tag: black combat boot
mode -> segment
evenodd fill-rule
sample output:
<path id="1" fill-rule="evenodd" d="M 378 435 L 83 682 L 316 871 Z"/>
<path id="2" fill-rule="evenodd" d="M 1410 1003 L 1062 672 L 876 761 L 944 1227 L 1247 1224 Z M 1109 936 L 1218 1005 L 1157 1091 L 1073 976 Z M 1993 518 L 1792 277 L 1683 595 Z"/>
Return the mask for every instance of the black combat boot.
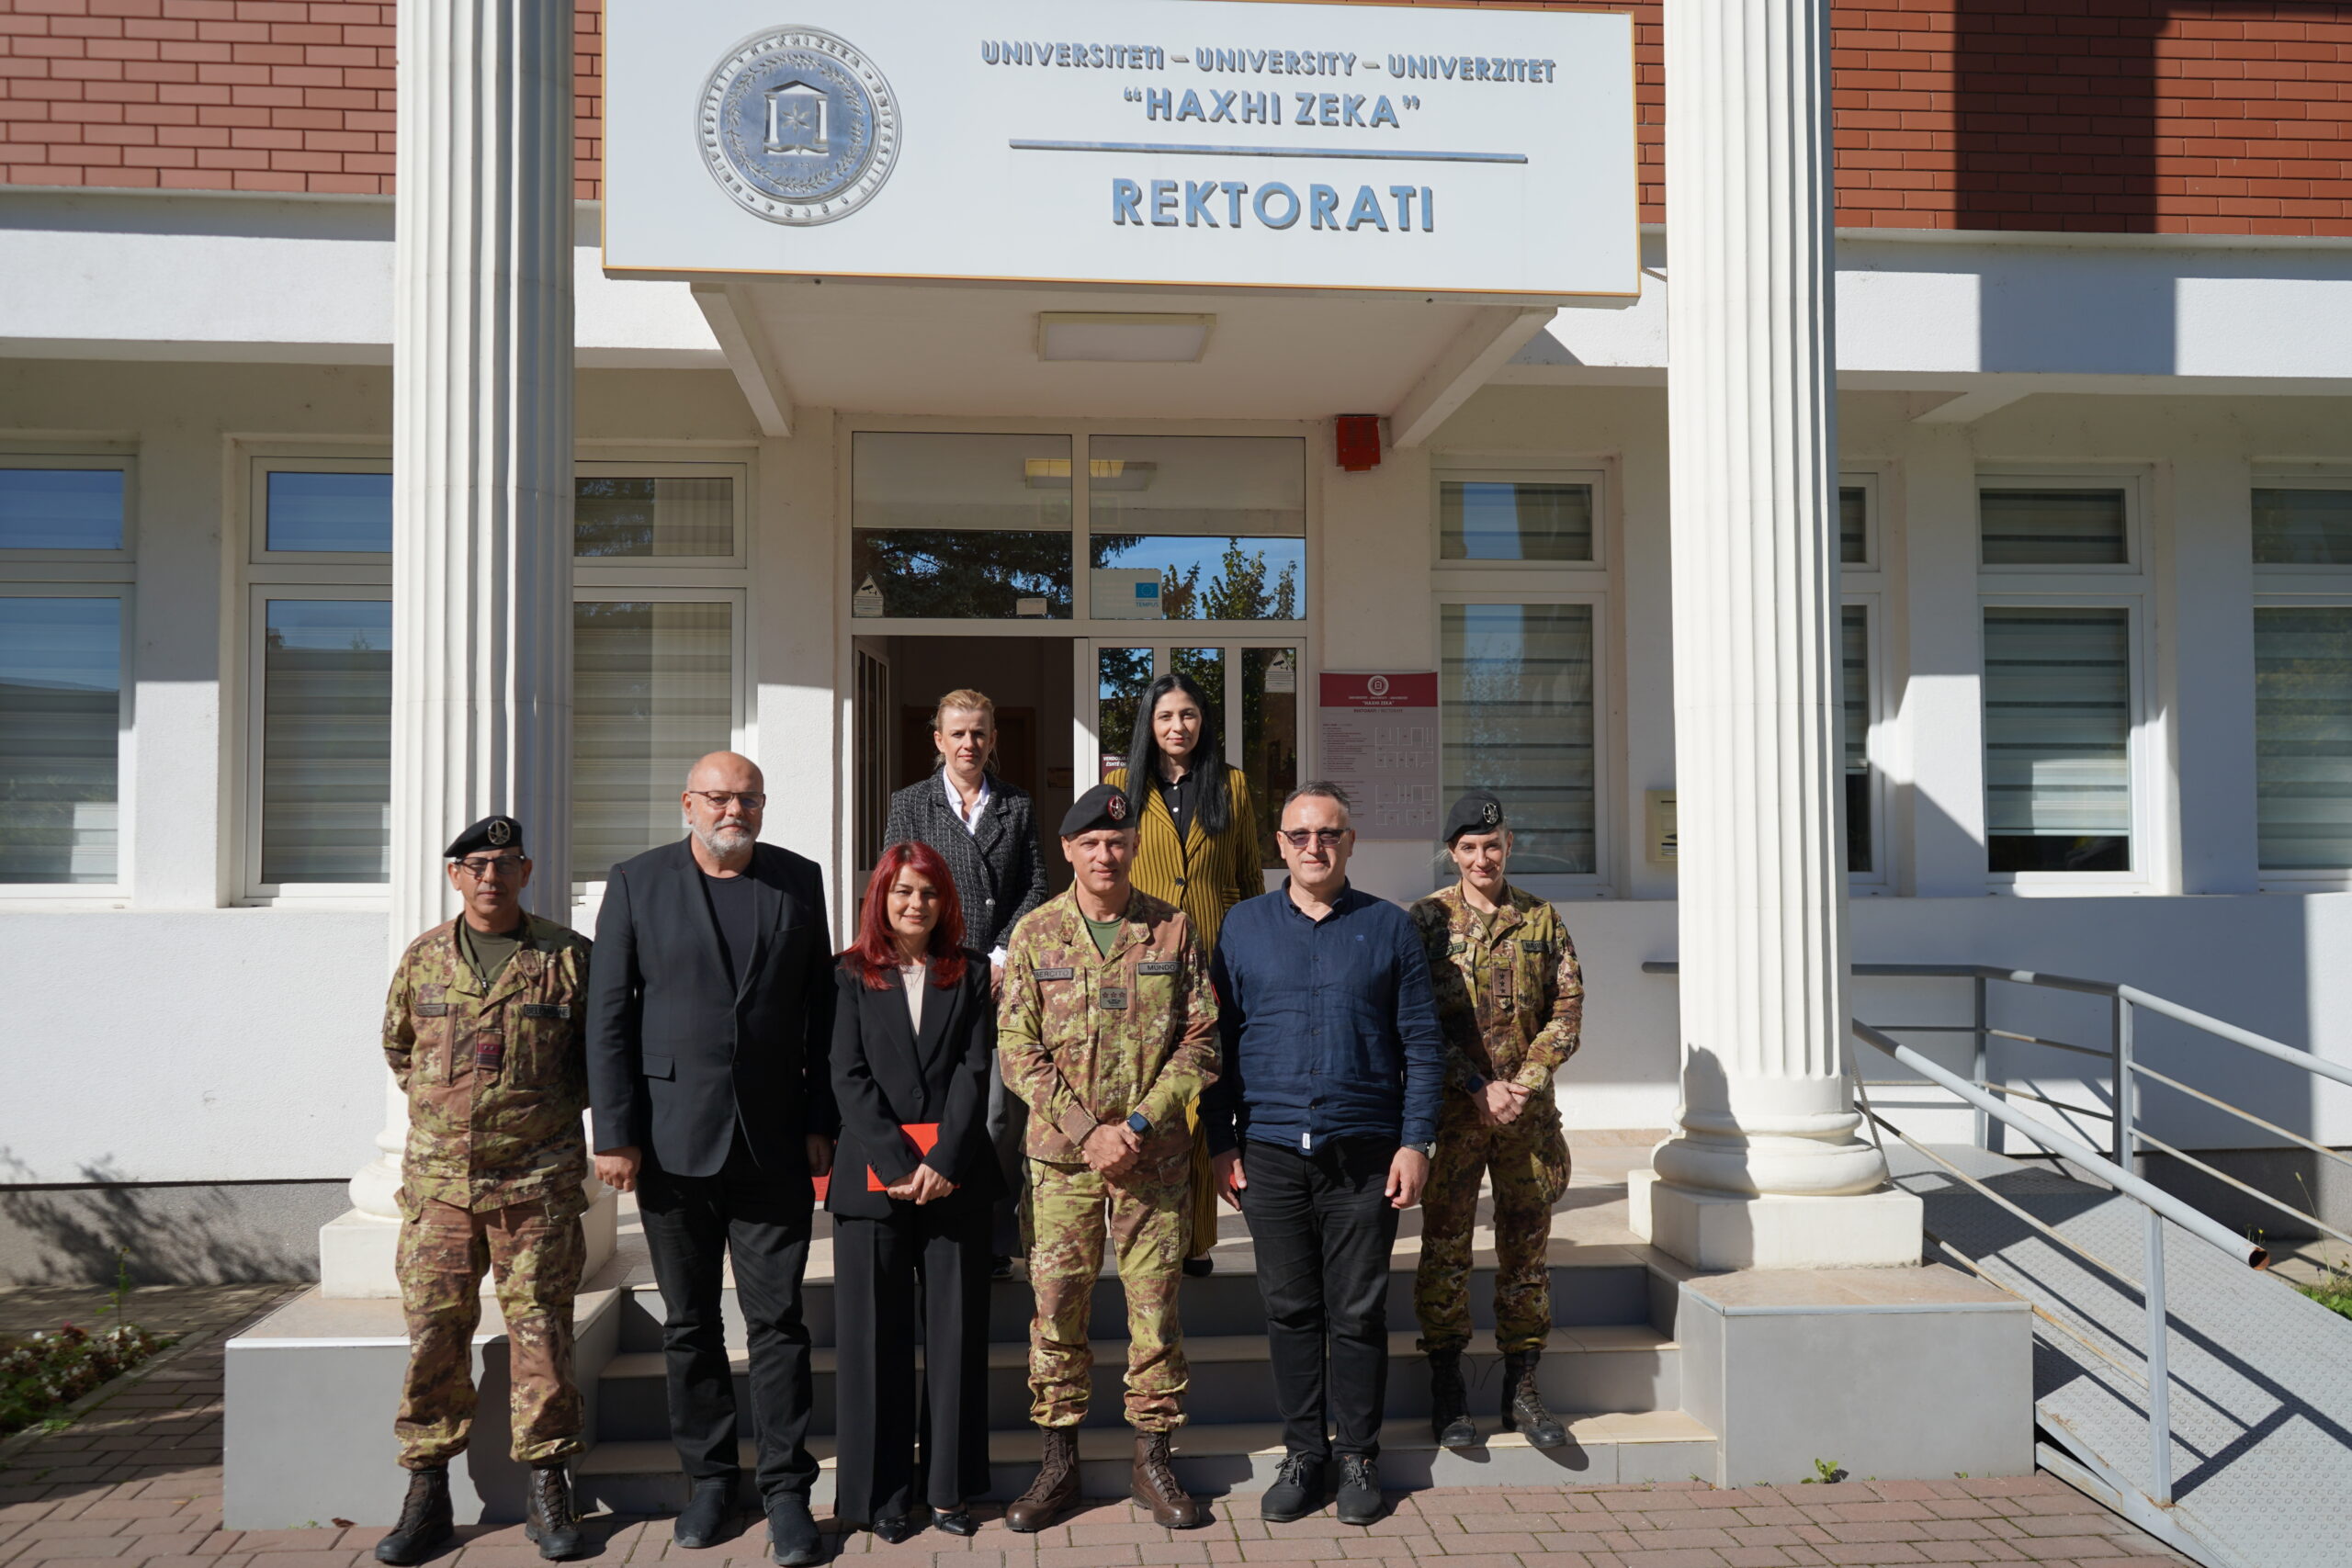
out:
<path id="1" fill-rule="evenodd" d="M 1081 1492 L 1077 1428 L 1070 1427 L 1042 1427 L 1043 1451 L 1040 1471 L 1029 1488 L 1008 1507 L 1004 1519 L 1009 1529 L 1017 1533 L 1033 1533 L 1042 1530 L 1080 1500 Z"/>
<path id="2" fill-rule="evenodd" d="M 579 1555 L 582 1543 L 578 1513 L 566 1465 L 560 1461 L 532 1467 L 527 1486 L 525 1538 L 537 1544 L 542 1559 L 558 1561 Z"/>
<path id="3" fill-rule="evenodd" d="M 1502 1418 L 1505 1428 L 1521 1433 L 1534 1449 L 1562 1448 L 1568 1440 L 1564 1426 L 1544 1408 L 1537 1375 L 1540 1351 L 1528 1351 L 1507 1354 L 1504 1359 L 1504 1382 L 1502 1393 Z"/>
<path id="4" fill-rule="evenodd" d="M 1478 1433 L 1467 1409 L 1467 1396 L 1461 1366 L 1461 1348 L 1430 1349 L 1427 1354 L 1431 1387 L 1431 1431 L 1440 1448 L 1464 1449 L 1476 1445 Z"/>
<path id="5" fill-rule="evenodd" d="M 406 1496 L 396 1526 L 376 1546 L 374 1555 L 379 1562 L 403 1567 L 420 1562 L 454 1536 L 454 1523 L 447 1467 L 413 1470 Z"/>

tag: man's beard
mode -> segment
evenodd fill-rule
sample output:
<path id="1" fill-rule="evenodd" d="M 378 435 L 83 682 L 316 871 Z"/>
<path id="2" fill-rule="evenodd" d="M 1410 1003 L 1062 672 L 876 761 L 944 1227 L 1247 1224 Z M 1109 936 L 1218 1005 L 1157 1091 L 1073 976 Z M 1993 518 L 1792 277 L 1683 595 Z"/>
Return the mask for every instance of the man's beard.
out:
<path id="1" fill-rule="evenodd" d="M 756 844 L 756 834 L 749 827 L 723 825 L 706 828 L 689 821 L 689 830 L 705 850 L 715 858 L 724 861 L 747 852 Z"/>

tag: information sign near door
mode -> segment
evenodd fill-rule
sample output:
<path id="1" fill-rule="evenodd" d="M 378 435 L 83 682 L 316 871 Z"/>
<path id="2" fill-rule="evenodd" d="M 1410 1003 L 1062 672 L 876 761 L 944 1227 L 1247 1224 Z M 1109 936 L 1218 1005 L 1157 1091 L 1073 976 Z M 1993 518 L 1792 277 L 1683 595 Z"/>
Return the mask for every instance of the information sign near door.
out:
<path id="1" fill-rule="evenodd" d="M 1319 728 L 1324 777 L 1342 787 L 1352 803 L 1352 818 L 1360 839 L 1430 840 L 1439 827 L 1440 755 L 1437 672 L 1325 672 L 1320 675 Z"/>

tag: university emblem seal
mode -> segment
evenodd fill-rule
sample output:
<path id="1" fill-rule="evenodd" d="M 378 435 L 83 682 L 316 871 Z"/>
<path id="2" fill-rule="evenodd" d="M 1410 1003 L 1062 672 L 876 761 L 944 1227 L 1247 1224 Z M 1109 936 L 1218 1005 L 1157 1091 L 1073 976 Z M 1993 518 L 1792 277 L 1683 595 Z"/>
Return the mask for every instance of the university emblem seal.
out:
<path id="1" fill-rule="evenodd" d="M 706 166 L 732 200 L 757 217 L 785 225 L 809 226 L 833 221 L 859 209 L 881 188 L 895 164 L 899 144 L 899 109 L 894 94 L 879 70 L 846 41 L 817 28 L 784 27 L 753 35 L 730 51 L 707 79 L 697 103 L 697 134 Z"/>

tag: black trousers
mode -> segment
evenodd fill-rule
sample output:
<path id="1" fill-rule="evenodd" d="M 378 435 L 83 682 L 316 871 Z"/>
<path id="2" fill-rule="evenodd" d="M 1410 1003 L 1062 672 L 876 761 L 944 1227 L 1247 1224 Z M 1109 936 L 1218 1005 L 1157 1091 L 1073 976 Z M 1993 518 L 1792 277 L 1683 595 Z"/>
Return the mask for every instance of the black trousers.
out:
<path id="1" fill-rule="evenodd" d="M 853 1525 L 910 1514 L 918 1501 L 950 1511 L 989 1491 L 988 1397 L 989 1205 L 950 1201 L 944 1205 L 897 1204 L 888 1220 L 835 1215 L 836 1427 L 839 1438 L 835 1517 Z M 920 1398 L 916 1365 L 917 1345 L 924 1355 Z"/>
<path id="2" fill-rule="evenodd" d="M 661 1171 L 649 1157 L 639 1180 L 640 1214 L 666 1314 L 663 1333 L 670 1424 L 684 1470 L 694 1481 L 738 1474 L 738 1416 L 722 1317 L 723 1275 L 729 1253 L 747 1331 L 750 1388 L 757 1456 L 756 1479 L 763 1499 L 810 1492 L 820 1469 L 805 1444 L 811 1416 L 810 1336 L 803 1318 L 802 1288 L 812 1229 L 813 1185 L 805 1170 L 772 1171 L 759 1167 L 739 1132 L 723 1168 L 716 1177 L 681 1178 Z"/>
<path id="3" fill-rule="evenodd" d="M 1385 1179 L 1396 1145 L 1377 1140 L 1346 1139 L 1308 1153 L 1272 1144 L 1248 1142 L 1241 1152 L 1245 1187 L 1240 1197 L 1255 1250 L 1257 1278 L 1267 1322 L 1271 1363 L 1288 1451 L 1328 1461 L 1334 1452 L 1376 1458 L 1385 1398 L 1387 1356 L 1386 1299 L 1390 1260 L 1400 1215 L 1385 1196 Z"/>

